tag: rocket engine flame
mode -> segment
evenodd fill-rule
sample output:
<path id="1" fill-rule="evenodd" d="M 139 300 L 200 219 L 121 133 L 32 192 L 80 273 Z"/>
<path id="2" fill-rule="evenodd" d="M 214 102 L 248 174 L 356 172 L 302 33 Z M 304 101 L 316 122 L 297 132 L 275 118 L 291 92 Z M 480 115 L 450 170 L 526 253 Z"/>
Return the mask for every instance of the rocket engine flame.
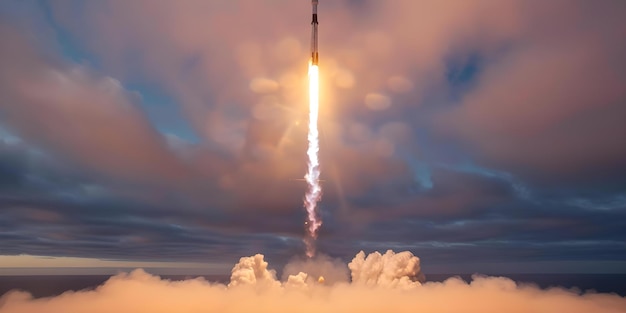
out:
<path id="1" fill-rule="evenodd" d="M 307 151 L 308 159 L 308 166 L 306 175 L 304 177 L 307 183 L 308 188 L 304 198 L 304 204 L 307 212 L 306 223 L 306 235 L 304 240 L 306 247 L 306 253 L 308 257 L 314 257 L 316 252 L 315 242 L 317 238 L 317 232 L 322 223 L 317 211 L 317 204 L 321 197 L 322 191 L 319 180 L 320 174 L 320 166 L 318 157 L 319 147 L 318 117 L 319 103 L 319 67 L 315 64 L 309 63 L 309 118 L 308 147 Z"/>

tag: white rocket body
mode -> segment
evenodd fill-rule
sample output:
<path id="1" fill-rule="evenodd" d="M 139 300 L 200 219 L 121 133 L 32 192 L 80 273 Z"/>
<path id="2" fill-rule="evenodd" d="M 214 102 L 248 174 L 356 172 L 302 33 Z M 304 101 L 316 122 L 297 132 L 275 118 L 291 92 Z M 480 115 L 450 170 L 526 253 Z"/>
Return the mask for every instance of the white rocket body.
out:
<path id="1" fill-rule="evenodd" d="M 318 65 L 319 60 L 318 45 L 318 19 L 317 14 L 318 0 L 312 0 L 312 28 L 311 51 L 312 65 Z"/>

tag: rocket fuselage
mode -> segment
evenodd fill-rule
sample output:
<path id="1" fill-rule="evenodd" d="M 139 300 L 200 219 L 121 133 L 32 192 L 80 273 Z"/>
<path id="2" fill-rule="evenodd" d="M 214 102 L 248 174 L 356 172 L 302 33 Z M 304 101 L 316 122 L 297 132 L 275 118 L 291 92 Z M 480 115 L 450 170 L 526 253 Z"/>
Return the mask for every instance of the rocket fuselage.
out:
<path id="1" fill-rule="evenodd" d="M 319 60 L 318 43 L 318 19 L 317 14 L 318 0 L 312 0 L 312 21 L 311 23 L 312 27 L 311 56 L 313 65 L 318 65 Z"/>

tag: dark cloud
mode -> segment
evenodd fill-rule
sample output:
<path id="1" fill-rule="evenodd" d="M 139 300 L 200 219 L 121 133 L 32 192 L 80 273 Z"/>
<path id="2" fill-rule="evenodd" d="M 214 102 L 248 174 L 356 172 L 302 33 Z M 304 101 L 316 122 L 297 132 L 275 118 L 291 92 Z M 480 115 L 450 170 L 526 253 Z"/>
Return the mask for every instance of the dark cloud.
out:
<path id="1" fill-rule="evenodd" d="M 357 249 L 400 247 L 444 263 L 461 257 L 474 260 L 563 260 L 624 261 L 624 187 L 626 78 L 623 3 L 614 0 L 592 5 L 583 1 L 556 1 L 538 4 L 521 1 L 419 2 L 335 1 L 324 5 L 322 93 L 320 118 L 324 224 L 320 236 L 321 250 L 349 258 Z M 243 1 L 151 1 L 54 2 L 45 7 L 27 6 L 19 14 L 32 17 L 32 24 L 15 19 L 0 25 L 0 55 L 0 217 L 2 252 L 140 259 L 191 260 L 228 259 L 261 251 L 270 257 L 285 258 L 301 250 L 304 182 L 307 114 L 306 90 L 307 8 L 291 0 L 266 3 Z M 158 124 L 167 117 L 149 118 L 157 105 L 168 106 L 163 112 L 180 112 L 176 123 Z M 168 101 L 133 90 L 128 86 L 154 86 Z M 181 122 L 194 138 L 168 127 Z"/>

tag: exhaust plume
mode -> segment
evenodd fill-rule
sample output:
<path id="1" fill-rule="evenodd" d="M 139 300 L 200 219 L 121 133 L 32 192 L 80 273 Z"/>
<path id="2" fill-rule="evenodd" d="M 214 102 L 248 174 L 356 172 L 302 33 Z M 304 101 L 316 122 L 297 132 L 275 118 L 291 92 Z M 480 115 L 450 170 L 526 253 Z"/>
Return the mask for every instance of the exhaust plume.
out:
<path id="1" fill-rule="evenodd" d="M 306 228 L 306 234 L 304 240 L 306 247 L 306 255 L 311 258 L 315 256 L 316 251 L 315 242 L 317 238 L 317 232 L 322 223 L 317 211 L 317 204 L 321 197 L 322 191 L 319 181 L 320 173 L 320 166 L 318 157 L 319 147 L 318 119 L 319 99 L 319 67 L 311 62 L 309 65 L 309 118 L 308 147 L 307 151 L 308 159 L 308 167 L 305 177 L 308 187 L 304 200 L 304 204 L 307 212 L 306 220 L 305 224 Z"/>

